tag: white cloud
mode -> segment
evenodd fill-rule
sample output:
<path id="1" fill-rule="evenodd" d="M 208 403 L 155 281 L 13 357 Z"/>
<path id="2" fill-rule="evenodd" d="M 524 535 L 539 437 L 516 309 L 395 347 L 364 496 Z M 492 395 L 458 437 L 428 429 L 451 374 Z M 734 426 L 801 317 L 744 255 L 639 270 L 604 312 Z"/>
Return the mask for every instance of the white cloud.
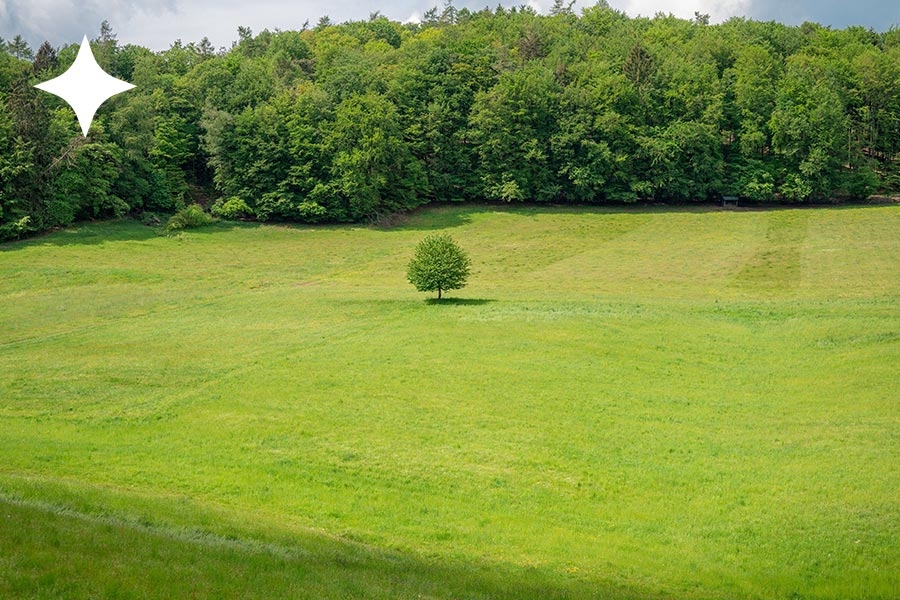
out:
<path id="1" fill-rule="evenodd" d="M 108 20 L 115 27 L 115 23 L 139 17 L 151 20 L 163 14 L 170 13 L 175 9 L 175 0 L 85 0 L 79 3 L 68 0 L 0 0 L 0 36 L 23 35 L 34 45 L 46 39 L 57 45 L 79 42 L 84 35 L 95 37 L 99 32 L 101 21 Z"/>
<path id="2" fill-rule="evenodd" d="M 688 19 L 694 18 L 694 13 L 709 14 L 712 22 L 720 22 L 732 17 L 747 14 L 753 0 L 679 0 L 671 1 L 649 0 L 621 0 L 610 2 L 611 6 L 625 12 L 631 16 L 639 15 L 651 17 L 660 12 L 666 14 L 670 13 L 678 17 Z"/>

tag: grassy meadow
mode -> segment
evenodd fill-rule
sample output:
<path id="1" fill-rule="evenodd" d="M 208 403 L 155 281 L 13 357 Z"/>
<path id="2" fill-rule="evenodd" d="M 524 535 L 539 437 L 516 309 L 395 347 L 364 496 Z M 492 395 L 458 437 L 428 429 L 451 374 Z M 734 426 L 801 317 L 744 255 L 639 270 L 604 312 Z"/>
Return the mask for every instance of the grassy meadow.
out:
<path id="1" fill-rule="evenodd" d="M 215 225 L 167 238 L 133 221 L 82 225 L 37 239 L 0 246 L 0 597 L 633 598 L 899 598 L 900 584 L 900 206 L 755 211 L 702 209 L 603 210 L 469 207 L 426 209 L 393 228 Z M 436 304 L 405 282 L 405 266 L 418 240 L 434 231 L 449 231 L 474 261 L 469 285 Z"/>

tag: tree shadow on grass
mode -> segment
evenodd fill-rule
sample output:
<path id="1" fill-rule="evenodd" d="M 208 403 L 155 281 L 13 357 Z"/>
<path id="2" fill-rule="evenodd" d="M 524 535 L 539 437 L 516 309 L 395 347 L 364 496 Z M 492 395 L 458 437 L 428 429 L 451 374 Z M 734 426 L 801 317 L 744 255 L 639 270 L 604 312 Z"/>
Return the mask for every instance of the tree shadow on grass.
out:
<path id="1" fill-rule="evenodd" d="M 97 245 L 109 242 L 126 241 L 142 241 L 159 236 L 158 230 L 129 219 L 111 221 L 75 223 L 65 228 L 42 233 L 19 240 L 0 243 L 0 252 L 16 251 L 35 246 L 70 246 Z"/>
<path id="2" fill-rule="evenodd" d="M 818 210 L 825 211 L 861 209 L 900 205 L 900 200 L 874 197 L 868 200 L 812 201 L 799 203 L 759 202 L 741 200 L 739 206 L 730 206 L 725 209 L 719 201 L 669 202 L 643 201 L 631 203 L 548 203 L 523 201 L 514 203 L 498 202 L 471 202 L 463 204 L 426 205 L 417 209 L 414 214 L 421 212 L 425 214 L 438 207 L 448 211 L 463 210 L 466 221 L 471 220 L 471 215 L 486 212 L 501 213 L 526 217 L 534 217 L 544 215 L 579 214 L 612 215 L 631 214 L 658 214 L 742 212 L 764 212 L 806 210 Z"/>
<path id="3" fill-rule="evenodd" d="M 445 297 L 440 300 L 436 298 L 429 298 L 425 300 L 426 304 L 440 306 L 444 305 L 449 306 L 480 306 L 496 302 L 497 300 L 480 298 L 463 298 Z"/>
<path id="4" fill-rule="evenodd" d="M 448 204 L 431 204 L 423 206 L 408 212 L 397 213 L 377 219 L 371 225 L 376 229 L 383 231 L 428 231 L 441 230 L 463 226 L 471 222 L 471 213 L 479 211 L 479 207 L 475 205 L 446 203 Z"/>
<path id="5" fill-rule="evenodd" d="M 104 243 L 144 241 L 161 237 L 175 240 L 182 236 L 209 235 L 237 229 L 254 229 L 262 227 L 262 223 L 237 221 L 220 221 L 199 227 L 181 229 L 166 233 L 162 225 L 146 225 L 135 219 L 123 218 L 124 219 L 90 222 L 90 221 L 75 223 L 66 227 L 40 233 L 16 241 L 0 242 L 0 252 L 16 251 L 35 246 L 54 246 L 58 247 L 99 245 Z M 303 225 L 289 224 L 290 227 L 300 227 Z"/>

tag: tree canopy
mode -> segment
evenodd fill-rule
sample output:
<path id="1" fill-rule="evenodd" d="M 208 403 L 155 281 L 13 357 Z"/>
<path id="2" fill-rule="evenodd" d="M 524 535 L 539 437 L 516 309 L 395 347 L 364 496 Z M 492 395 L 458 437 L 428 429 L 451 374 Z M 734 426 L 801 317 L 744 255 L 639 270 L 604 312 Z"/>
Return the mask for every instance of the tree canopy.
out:
<path id="1" fill-rule="evenodd" d="M 335 24 L 325 17 L 300 31 L 253 31 L 242 26 L 232 48 L 215 50 L 206 39 L 157 52 L 120 43 L 106 21 L 91 45 L 100 65 L 138 88 L 109 100 L 100 109 L 87 139 L 82 138 L 73 113 L 60 99 L 31 87 L 65 71 L 76 57 L 77 44 L 56 49 L 44 43 L 35 54 L 20 35 L 0 45 L 0 240 L 81 220 L 146 211 L 172 212 L 197 200 L 229 200 L 249 217 L 264 221 L 339 222 L 366 220 L 430 202 L 475 200 L 571 203 L 704 202 L 727 193 L 756 201 L 802 202 L 839 197 L 857 198 L 900 189 L 900 29 L 876 32 L 858 27 L 837 30 L 810 23 L 797 27 L 735 18 L 714 27 L 701 15 L 689 21 L 662 14 L 632 19 L 602 1 L 576 14 L 565 0 L 543 16 L 526 6 L 473 11 L 448 5 L 428 11 L 421 23 L 400 24 L 375 13 L 368 20 Z"/>
<path id="2" fill-rule="evenodd" d="M 427 235 L 416 247 L 414 255 L 407 268 L 407 277 L 410 282 L 419 292 L 430 292 L 437 291 L 439 301 L 442 297 L 442 292 L 451 290 L 460 289 L 466 285 L 470 270 L 471 262 L 468 256 L 457 244 L 449 234 Z"/>

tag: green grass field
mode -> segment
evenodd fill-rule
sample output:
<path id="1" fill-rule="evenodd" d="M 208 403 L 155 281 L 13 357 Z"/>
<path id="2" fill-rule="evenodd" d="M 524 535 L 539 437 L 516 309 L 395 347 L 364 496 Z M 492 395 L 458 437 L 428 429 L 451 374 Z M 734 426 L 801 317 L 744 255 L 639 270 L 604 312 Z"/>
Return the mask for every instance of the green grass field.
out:
<path id="1" fill-rule="evenodd" d="M 765 211 L 556 209 L 457 207 L 421 211 L 396 228 L 216 225 L 168 238 L 134 222 L 85 225 L 31 241 L 0 246 L 0 597 L 629 598 L 899 598 L 900 579 L 900 206 Z M 422 236 L 437 230 L 450 232 L 474 261 L 470 285 L 438 304 L 405 282 L 405 265 Z"/>

